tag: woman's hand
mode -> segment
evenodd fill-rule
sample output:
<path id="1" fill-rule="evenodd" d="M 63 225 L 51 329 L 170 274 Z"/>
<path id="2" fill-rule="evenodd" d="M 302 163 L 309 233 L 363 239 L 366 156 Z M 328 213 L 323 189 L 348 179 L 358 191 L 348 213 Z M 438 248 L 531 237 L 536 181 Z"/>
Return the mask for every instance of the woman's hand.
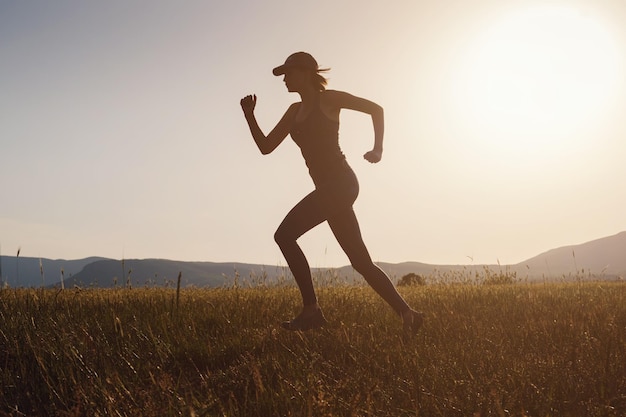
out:
<path id="1" fill-rule="evenodd" d="M 256 95 L 248 95 L 240 100 L 240 104 L 245 115 L 253 114 L 256 104 L 257 99 Z"/>
<path id="2" fill-rule="evenodd" d="M 380 150 L 376 150 L 374 149 L 364 154 L 364 159 L 365 159 L 371 163 L 375 163 L 379 162 L 382 158 L 382 151 Z"/>

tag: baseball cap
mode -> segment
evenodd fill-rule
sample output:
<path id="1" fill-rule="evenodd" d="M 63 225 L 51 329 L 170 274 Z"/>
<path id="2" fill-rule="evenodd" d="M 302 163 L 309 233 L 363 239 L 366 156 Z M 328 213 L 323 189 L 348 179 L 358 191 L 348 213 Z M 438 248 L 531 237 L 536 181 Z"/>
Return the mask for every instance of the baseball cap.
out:
<path id="1" fill-rule="evenodd" d="M 273 69 L 273 74 L 276 76 L 283 75 L 288 69 L 293 68 L 303 69 L 310 70 L 316 72 L 318 71 L 318 64 L 316 60 L 309 53 L 303 52 L 297 52 L 292 54 L 286 59 L 285 63 Z"/>

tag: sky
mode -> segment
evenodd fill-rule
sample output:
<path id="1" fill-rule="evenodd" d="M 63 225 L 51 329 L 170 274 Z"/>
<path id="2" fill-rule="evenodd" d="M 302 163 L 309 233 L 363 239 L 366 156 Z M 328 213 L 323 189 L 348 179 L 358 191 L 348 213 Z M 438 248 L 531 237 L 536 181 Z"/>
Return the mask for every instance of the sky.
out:
<path id="1" fill-rule="evenodd" d="M 594 240 L 626 230 L 626 163 L 626 26 L 626 2 L 619 0 L 521 1 L 471 0 L 365 2 L 358 0 L 304 2 L 288 0 L 168 1 L 0 1 L 0 254 L 57 259 L 77 259 L 92 256 L 126 259 L 160 258 L 189 261 L 235 262 L 286 265 L 272 235 L 284 216 L 313 186 L 297 146 L 288 138 L 270 155 L 262 156 L 253 142 L 238 102 L 244 95 L 257 94 L 256 116 L 262 129 L 269 133 L 291 102 L 300 101 L 270 71 L 294 51 L 309 51 L 323 67 L 329 67 L 329 87 L 375 101 L 385 108 L 385 149 L 381 163 L 369 165 L 361 156 L 374 145 L 370 116 L 350 111 L 341 112 L 340 144 L 362 187 L 354 207 L 373 260 L 380 262 L 416 261 L 433 264 L 516 264 L 552 248 Z M 325 223 L 299 239 L 312 267 L 344 266 L 349 263 Z"/>

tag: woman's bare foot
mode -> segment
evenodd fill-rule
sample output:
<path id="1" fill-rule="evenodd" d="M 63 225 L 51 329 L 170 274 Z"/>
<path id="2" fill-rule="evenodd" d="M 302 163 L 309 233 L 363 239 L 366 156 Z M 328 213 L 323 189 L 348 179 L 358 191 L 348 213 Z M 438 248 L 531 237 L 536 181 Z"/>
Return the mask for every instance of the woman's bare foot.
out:
<path id="1" fill-rule="evenodd" d="M 316 304 L 311 306 L 305 306 L 302 312 L 295 318 L 289 321 L 282 322 L 281 325 L 285 329 L 293 331 L 305 331 L 319 328 L 326 324 L 327 322 L 320 307 Z"/>

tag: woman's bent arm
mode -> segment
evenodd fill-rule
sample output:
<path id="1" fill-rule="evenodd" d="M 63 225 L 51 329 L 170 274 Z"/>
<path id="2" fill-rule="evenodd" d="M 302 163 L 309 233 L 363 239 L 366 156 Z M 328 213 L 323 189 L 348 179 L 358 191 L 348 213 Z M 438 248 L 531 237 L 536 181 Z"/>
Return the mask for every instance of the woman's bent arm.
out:
<path id="1" fill-rule="evenodd" d="M 243 98 L 240 103 L 253 138 L 259 149 L 263 155 L 271 153 L 286 137 L 289 133 L 290 128 L 297 106 L 291 105 L 273 130 L 266 136 L 259 126 L 254 114 L 254 110 L 256 103 L 256 95 L 250 95 Z"/>
<path id="2" fill-rule="evenodd" d="M 340 91 L 330 90 L 326 93 L 331 106 L 340 109 L 349 109 L 369 114 L 372 118 L 374 134 L 374 146 L 372 150 L 364 154 L 364 158 L 370 162 L 375 163 L 381 161 L 383 149 L 384 125 L 384 111 L 382 107 L 376 103 L 366 99 L 362 98 Z"/>

